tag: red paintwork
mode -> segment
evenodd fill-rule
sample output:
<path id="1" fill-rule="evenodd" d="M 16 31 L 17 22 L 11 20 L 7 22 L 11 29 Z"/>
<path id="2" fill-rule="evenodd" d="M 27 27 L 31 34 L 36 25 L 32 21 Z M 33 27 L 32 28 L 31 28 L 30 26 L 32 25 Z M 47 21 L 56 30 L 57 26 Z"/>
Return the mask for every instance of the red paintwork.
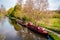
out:
<path id="1" fill-rule="evenodd" d="M 29 22 L 28 24 L 28 28 L 32 29 L 37 32 L 40 33 L 44 34 L 48 34 L 48 32 L 43 28 L 42 27 L 33 25 L 33 23 Z"/>

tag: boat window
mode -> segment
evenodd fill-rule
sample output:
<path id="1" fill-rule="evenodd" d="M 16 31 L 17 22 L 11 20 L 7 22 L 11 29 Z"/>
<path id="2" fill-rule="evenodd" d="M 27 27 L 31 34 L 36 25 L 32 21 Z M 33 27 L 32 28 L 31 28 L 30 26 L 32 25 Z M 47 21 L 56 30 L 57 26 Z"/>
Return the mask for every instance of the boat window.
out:
<path id="1" fill-rule="evenodd" d="M 37 28 L 40 29 L 40 27 Z"/>

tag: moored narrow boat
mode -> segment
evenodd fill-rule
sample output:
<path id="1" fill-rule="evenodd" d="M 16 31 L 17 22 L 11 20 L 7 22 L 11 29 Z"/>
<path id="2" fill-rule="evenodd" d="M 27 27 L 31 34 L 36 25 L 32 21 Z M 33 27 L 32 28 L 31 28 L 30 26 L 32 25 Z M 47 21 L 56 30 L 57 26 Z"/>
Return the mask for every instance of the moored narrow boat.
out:
<path id="1" fill-rule="evenodd" d="M 44 35 L 48 35 L 48 32 L 43 28 L 42 27 L 33 25 L 34 24 L 30 22 L 29 24 L 28 22 L 28 28 L 36 32 Z"/>
<path id="2" fill-rule="evenodd" d="M 23 26 L 28 28 L 37 33 L 43 34 L 44 35 L 48 35 L 48 32 L 43 28 L 39 26 L 35 26 L 34 24 L 30 22 L 26 24 L 22 21 L 21 20 L 17 20 L 17 23 Z"/>

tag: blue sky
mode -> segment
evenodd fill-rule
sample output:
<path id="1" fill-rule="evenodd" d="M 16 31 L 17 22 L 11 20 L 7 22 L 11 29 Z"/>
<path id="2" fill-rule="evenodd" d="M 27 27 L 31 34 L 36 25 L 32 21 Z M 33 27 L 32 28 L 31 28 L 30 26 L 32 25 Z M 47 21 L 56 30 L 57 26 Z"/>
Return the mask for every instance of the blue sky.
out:
<path id="1" fill-rule="evenodd" d="M 17 2 L 17 0 L 0 0 L 0 6 L 1 4 L 5 6 L 4 7 L 8 10 L 10 8 L 15 6 Z M 49 4 L 49 9 L 52 10 L 56 10 L 60 4 L 60 0 L 48 0 Z"/>
<path id="2" fill-rule="evenodd" d="M 54 10 L 58 9 L 58 8 L 60 5 L 60 0 L 49 0 L 49 8 L 50 10 Z"/>
<path id="3" fill-rule="evenodd" d="M 2 4 L 7 10 L 12 7 L 14 7 L 17 2 L 17 0 L 0 0 L 0 6 Z"/>

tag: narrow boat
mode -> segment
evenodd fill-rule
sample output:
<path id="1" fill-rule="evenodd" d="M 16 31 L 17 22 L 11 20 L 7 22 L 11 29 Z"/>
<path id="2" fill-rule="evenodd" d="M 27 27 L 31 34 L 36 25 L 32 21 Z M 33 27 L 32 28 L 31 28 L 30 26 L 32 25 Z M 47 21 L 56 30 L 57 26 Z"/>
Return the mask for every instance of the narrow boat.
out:
<path id="1" fill-rule="evenodd" d="M 35 26 L 33 23 L 29 22 L 27 26 L 28 26 L 28 28 L 36 32 L 44 35 L 48 35 L 48 32 L 43 28 L 39 26 Z"/>
<path id="2" fill-rule="evenodd" d="M 30 22 L 26 24 L 22 21 L 20 20 L 16 20 L 18 24 L 19 24 L 30 29 L 35 32 L 40 34 L 47 35 L 48 35 L 48 32 L 43 28 L 39 26 L 35 26 L 32 22 Z"/>
<path id="3" fill-rule="evenodd" d="M 26 24 L 22 21 L 18 19 L 15 21 L 22 26 L 26 27 Z"/>

